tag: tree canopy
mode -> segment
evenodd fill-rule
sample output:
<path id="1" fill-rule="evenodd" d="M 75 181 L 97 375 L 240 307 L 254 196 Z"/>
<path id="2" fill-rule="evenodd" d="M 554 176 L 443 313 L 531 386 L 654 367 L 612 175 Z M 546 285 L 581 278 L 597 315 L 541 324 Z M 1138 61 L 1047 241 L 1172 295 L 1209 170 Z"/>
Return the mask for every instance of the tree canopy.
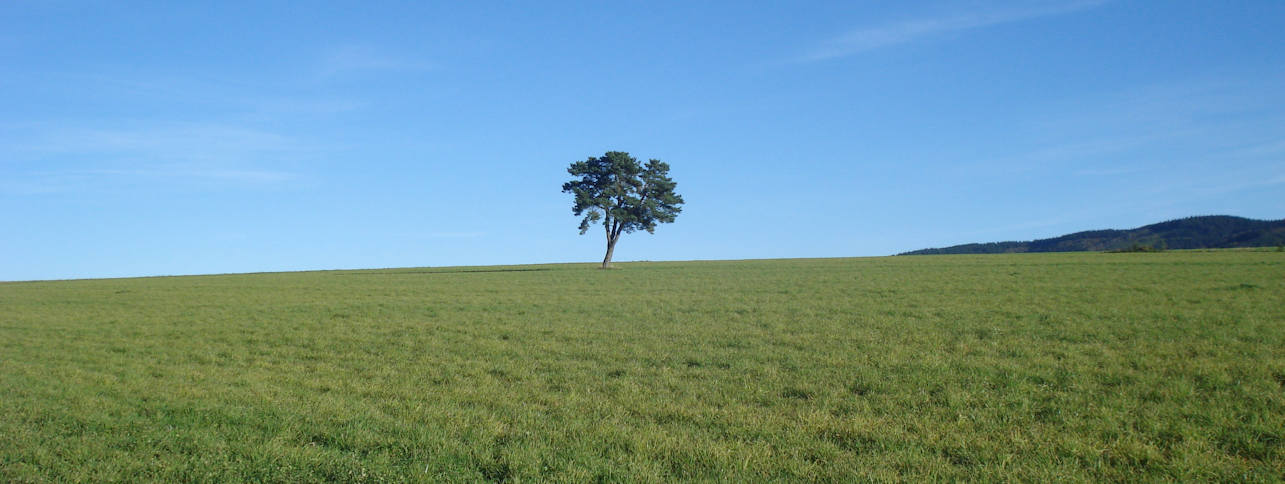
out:
<path id="1" fill-rule="evenodd" d="M 682 197 L 675 192 L 676 183 L 668 176 L 669 164 L 651 158 L 644 166 L 626 152 L 610 151 L 602 156 L 572 163 L 567 172 L 577 178 L 563 184 L 562 192 L 574 194 L 573 214 L 582 218 L 579 228 L 582 235 L 601 220 L 606 236 L 607 251 L 603 261 L 603 268 L 609 267 L 616 243 L 622 234 L 642 230 L 652 234 L 659 223 L 672 223 L 681 211 Z"/>

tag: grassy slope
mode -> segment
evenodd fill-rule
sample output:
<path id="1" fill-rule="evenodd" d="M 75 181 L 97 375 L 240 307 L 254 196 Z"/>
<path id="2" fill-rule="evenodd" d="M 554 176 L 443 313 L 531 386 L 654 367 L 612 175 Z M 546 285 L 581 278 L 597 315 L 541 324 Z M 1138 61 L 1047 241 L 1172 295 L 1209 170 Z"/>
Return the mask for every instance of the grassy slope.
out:
<path id="1" fill-rule="evenodd" d="M 872 479 L 1279 480 L 1285 476 L 1285 254 L 1270 252 L 1169 252 L 1157 254 L 1061 254 L 626 264 L 624 270 L 602 271 L 583 265 L 435 269 L 269 274 L 0 284 L 0 481 L 153 480 L 491 480 Z"/>

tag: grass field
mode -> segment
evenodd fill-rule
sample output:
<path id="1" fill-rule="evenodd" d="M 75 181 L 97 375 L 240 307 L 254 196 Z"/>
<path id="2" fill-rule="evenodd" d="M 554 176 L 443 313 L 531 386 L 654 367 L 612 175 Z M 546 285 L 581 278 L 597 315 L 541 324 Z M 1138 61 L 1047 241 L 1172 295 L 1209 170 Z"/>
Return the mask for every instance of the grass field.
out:
<path id="1" fill-rule="evenodd" d="M 1285 254 L 1270 251 L 1091 253 L 621 264 L 622 270 L 598 271 L 593 264 L 287 273 L 0 284 L 0 481 L 476 481 L 868 480 L 1281 481 L 1285 474 Z"/>

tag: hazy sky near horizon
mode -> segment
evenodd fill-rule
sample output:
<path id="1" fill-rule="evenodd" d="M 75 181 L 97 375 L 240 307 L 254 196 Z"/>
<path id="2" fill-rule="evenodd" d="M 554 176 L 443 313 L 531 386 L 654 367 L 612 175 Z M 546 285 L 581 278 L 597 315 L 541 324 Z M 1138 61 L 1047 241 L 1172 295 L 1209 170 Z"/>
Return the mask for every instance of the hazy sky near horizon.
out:
<path id="1" fill-rule="evenodd" d="M 617 261 L 870 256 L 970 242 L 1035 239 L 1088 229 L 1129 228 L 1183 216 L 1223 214 L 1265 219 L 1285 218 L 1285 1 L 1260 1 L 786 2 L 131 2 L 31 0 L 0 2 L 0 213 L 6 232 L 0 243 L 0 280 L 16 280 L 354 268 L 600 261 L 605 243 L 599 230 L 579 235 L 569 195 L 559 192 L 569 163 L 615 149 L 666 161 L 687 203 L 676 223 L 621 239 Z"/>

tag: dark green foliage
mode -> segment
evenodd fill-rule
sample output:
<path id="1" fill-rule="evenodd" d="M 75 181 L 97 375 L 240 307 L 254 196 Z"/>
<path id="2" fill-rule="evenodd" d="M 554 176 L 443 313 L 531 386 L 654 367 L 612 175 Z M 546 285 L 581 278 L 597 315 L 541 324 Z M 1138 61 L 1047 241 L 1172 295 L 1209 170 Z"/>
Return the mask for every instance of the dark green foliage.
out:
<path id="1" fill-rule="evenodd" d="M 1135 242 L 1128 247 L 1106 251 L 1113 253 L 1147 252 L 1160 252 L 1164 249 L 1157 247 L 1153 247 L 1149 245 L 1146 245 Z"/>
<path id="2" fill-rule="evenodd" d="M 1231 216 L 1199 216 L 1168 221 L 1129 230 L 1102 230 L 1078 232 L 1054 238 L 1038 240 L 964 244 L 945 248 L 932 248 L 907 252 L 900 255 L 1015 253 L 1031 252 L 1114 251 L 1129 251 L 1133 247 L 1147 247 L 1155 250 L 1263 247 L 1285 244 L 1285 220 L 1263 221 Z"/>
<path id="3" fill-rule="evenodd" d="M 583 217 L 579 227 L 582 235 L 595 223 L 601 220 L 606 235 L 607 251 L 602 267 L 609 267 L 614 246 L 622 234 L 642 229 L 652 234 L 659 223 L 671 223 L 681 211 L 682 197 L 675 193 L 676 182 L 668 177 L 669 165 L 656 159 L 649 160 L 644 166 L 626 152 L 610 151 L 599 157 L 591 157 L 586 160 L 572 163 L 567 172 L 578 178 L 563 184 L 562 192 L 574 194 L 573 214 Z"/>

